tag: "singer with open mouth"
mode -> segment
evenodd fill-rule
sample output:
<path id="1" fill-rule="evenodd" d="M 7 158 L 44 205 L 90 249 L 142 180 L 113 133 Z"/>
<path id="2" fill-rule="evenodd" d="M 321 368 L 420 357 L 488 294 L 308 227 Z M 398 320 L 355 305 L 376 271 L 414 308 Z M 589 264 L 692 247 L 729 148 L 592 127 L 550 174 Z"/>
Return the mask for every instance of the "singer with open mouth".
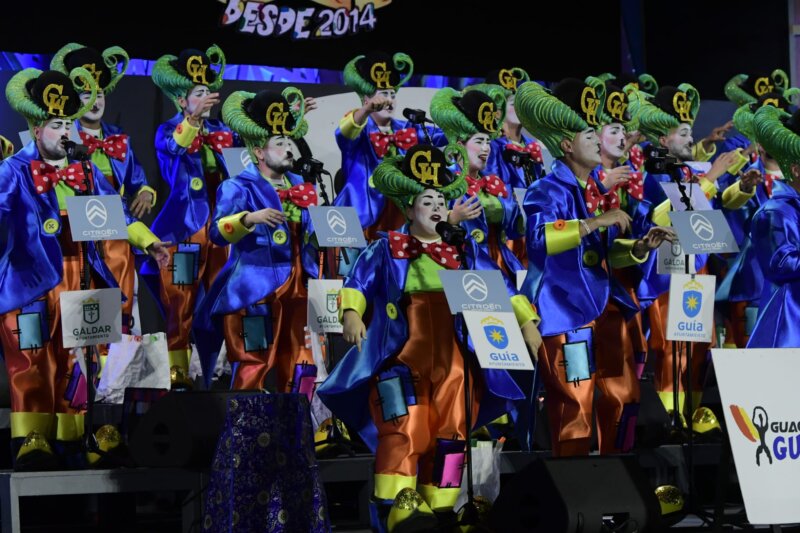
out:
<path id="1" fill-rule="evenodd" d="M 477 88 L 467 88 L 462 94 L 448 87 L 437 91 L 431 101 L 431 115 L 459 154 L 456 171 L 464 174 L 467 185 L 466 195 L 452 202 L 449 222 L 462 225 L 483 250 L 489 255 L 510 279 L 516 279 L 517 271 L 525 270 L 523 265 L 507 245 L 507 241 L 521 238 L 524 234 L 524 217 L 511 189 L 496 175 L 484 173 L 491 151 L 491 142 L 500 134 L 505 110 L 505 92 L 500 86 L 483 84 Z"/>
<path id="2" fill-rule="evenodd" d="M 375 486 L 372 502 L 373 527 L 385 532 L 386 523 L 401 520 L 411 504 L 419 513 L 451 510 L 458 496 L 466 441 L 470 428 L 489 421 L 513 408 L 514 403 L 526 399 L 506 371 L 478 371 L 477 364 L 471 364 L 473 419 L 467 422 L 464 401 L 464 365 L 458 341 L 461 329 L 451 315 L 438 274 L 441 269 L 460 269 L 464 253 L 466 268 L 480 270 L 497 269 L 496 265 L 475 241 L 468 237 L 462 246 L 445 243 L 439 233 L 453 227 L 446 223 L 447 202 L 463 196 L 467 188 L 466 175 L 450 173 L 445 155 L 437 148 L 418 144 L 401 157 L 389 157 L 376 168 L 373 178 L 376 187 L 403 211 L 409 222 L 370 244 L 356 260 L 340 294 L 344 340 L 355 344 L 318 391 L 322 401 L 350 427 L 356 429 L 376 453 Z M 527 298 L 518 294 L 507 277 L 505 282 L 528 348 L 535 358 L 541 343 L 536 324 L 538 318 Z M 390 509 L 396 498 L 399 506 Z"/>

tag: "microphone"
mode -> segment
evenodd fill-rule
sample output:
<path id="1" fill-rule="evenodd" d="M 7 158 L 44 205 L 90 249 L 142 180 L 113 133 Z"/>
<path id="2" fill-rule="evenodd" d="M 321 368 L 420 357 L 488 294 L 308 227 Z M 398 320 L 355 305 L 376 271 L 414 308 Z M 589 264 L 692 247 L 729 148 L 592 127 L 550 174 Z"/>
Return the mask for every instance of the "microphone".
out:
<path id="1" fill-rule="evenodd" d="M 441 221 L 436 224 L 435 229 L 445 243 L 456 247 L 460 247 L 464 244 L 466 237 L 466 230 L 460 226 L 451 224 L 445 221 Z"/>
<path id="2" fill-rule="evenodd" d="M 502 159 L 506 162 L 511 164 L 517 167 L 522 167 L 527 165 L 531 160 L 531 155 L 527 152 L 523 152 L 519 151 L 506 147 L 502 153 Z"/>
<path id="3" fill-rule="evenodd" d="M 89 159 L 89 154 L 88 149 L 85 145 L 76 143 L 63 136 L 62 138 L 62 145 L 65 149 L 68 158 L 81 161 L 85 161 Z"/>
<path id="4" fill-rule="evenodd" d="M 294 171 L 304 177 L 316 177 L 324 172 L 324 165 L 321 161 L 308 157 L 302 157 L 296 160 L 294 166 Z"/>
<path id="5" fill-rule="evenodd" d="M 405 108 L 402 112 L 403 116 L 410 122 L 414 124 L 421 124 L 426 122 L 428 123 L 435 124 L 434 122 L 426 117 L 426 111 L 418 109 Z"/>

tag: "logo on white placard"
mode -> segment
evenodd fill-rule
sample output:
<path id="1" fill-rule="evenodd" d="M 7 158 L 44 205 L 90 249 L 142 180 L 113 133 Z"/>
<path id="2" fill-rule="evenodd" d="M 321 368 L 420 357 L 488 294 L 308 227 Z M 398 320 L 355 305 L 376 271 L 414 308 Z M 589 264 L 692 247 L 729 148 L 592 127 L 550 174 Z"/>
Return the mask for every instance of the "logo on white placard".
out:
<path id="1" fill-rule="evenodd" d="M 710 221 L 702 215 L 695 213 L 690 218 L 690 224 L 692 229 L 697 237 L 705 241 L 710 241 L 714 236 L 714 230 Z"/>
<path id="2" fill-rule="evenodd" d="M 329 226 L 334 233 L 339 236 L 344 235 L 347 229 L 346 221 L 343 215 L 338 211 L 334 209 L 330 209 L 327 214 L 327 221 Z"/>
<path id="3" fill-rule="evenodd" d="M 242 150 L 240 153 L 240 161 L 243 167 L 246 167 L 251 164 L 252 160 L 248 150 Z"/>
<path id="4" fill-rule="evenodd" d="M 96 228 L 100 228 L 104 226 L 108 219 L 108 214 L 106 208 L 99 200 L 91 199 L 86 203 L 85 210 L 86 217 L 90 224 Z"/>
<path id="5" fill-rule="evenodd" d="M 470 273 L 465 275 L 462 279 L 462 286 L 468 296 L 476 302 L 483 302 L 488 296 L 488 287 L 482 278 L 475 274 Z"/>

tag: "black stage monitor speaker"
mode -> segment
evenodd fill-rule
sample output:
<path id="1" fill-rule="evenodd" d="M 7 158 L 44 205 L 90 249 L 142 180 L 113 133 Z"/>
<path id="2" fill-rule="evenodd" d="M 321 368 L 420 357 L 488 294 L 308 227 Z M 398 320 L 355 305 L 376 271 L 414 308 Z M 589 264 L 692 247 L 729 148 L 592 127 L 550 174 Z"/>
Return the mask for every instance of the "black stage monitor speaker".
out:
<path id="1" fill-rule="evenodd" d="M 520 471 L 504 484 L 492 509 L 491 523 L 493 530 L 507 533 L 520 532 L 573 533 L 659 531 L 660 507 L 653 490 L 649 485 L 634 456 L 592 456 L 537 460 Z"/>
<path id="2" fill-rule="evenodd" d="M 134 461 L 138 466 L 157 467 L 210 467 L 215 452 L 218 439 L 225 423 L 228 401 L 233 395 L 254 394 L 264 394 L 259 391 L 182 391 L 168 393 L 153 401 L 133 400 L 142 394 L 126 394 L 123 425 L 127 431 L 129 450 Z M 147 411 L 137 406 L 147 403 Z M 133 390 L 140 393 L 147 389 Z"/>

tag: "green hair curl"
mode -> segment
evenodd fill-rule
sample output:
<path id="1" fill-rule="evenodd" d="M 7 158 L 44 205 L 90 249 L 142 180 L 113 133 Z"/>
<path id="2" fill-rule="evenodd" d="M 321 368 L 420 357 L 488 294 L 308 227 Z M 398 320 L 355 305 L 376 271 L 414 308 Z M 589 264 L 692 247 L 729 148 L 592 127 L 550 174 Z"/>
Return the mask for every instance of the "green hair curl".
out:
<path id="1" fill-rule="evenodd" d="M 375 84 L 361 76 L 356 66 L 357 62 L 366 56 L 360 54 L 348 62 L 343 69 L 343 76 L 344 84 L 352 89 L 361 97 L 368 97 L 374 94 L 378 89 Z M 399 72 L 407 71 L 394 88 L 398 89 L 407 83 L 413 74 L 414 64 L 410 56 L 404 53 L 398 52 L 393 55 L 392 59 L 394 68 Z"/>
<path id="2" fill-rule="evenodd" d="M 506 90 L 498 85 L 482 83 L 470 86 L 460 92 L 449 87 L 445 87 L 437 91 L 431 100 L 430 109 L 432 119 L 442 130 L 450 143 L 459 142 L 466 142 L 469 138 L 478 133 L 484 133 L 454 104 L 454 98 L 459 98 L 469 91 L 474 90 L 486 94 L 494 103 L 496 108 L 500 113 L 497 130 L 489 135 L 492 140 L 503 134 L 501 126 L 505 120 Z"/>
<path id="3" fill-rule="evenodd" d="M 188 92 L 198 84 L 180 73 L 171 65 L 173 61 L 177 60 L 177 56 L 167 54 L 159 58 L 154 65 L 151 76 L 154 82 L 172 101 L 178 111 L 182 109 L 179 103 L 179 98 L 185 98 Z M 219 65 L 219 70 L 216 74 L 215 80 L 208 85 L 210 92 L 216 92 L 222 87 L 226 61 L 223 51 L 216 45 L 212 45 L 205 52 L 211 65 Z"/>
<path id="4" fill-rule="evenodd" d="M 401 170 L 404 159 L 403 156 L 386 156 L 373 172 L 372 178 L 375 188 L 394 202 L 403 213 L 412 205 L 415 198 L 424 191 L 430 188 L 407 176 Z M 447 202 L 465 195 L 467 188 L 467 184 L 463 174 L 455 177 L 454 181 L 443 187 L 435 189 L 443 194 Z"/>
<path id="5" fill-rule="evenodd" d="M 788 113 L 773 106 L 767 105 L 758 109 L 752 119 L 753 132 L 758 143 L 762 145 L 765 151 L 777 161 L 787 181 L 792 181 L 792 165 L 800 162 L 800 137 L 785 126 L 784 121 L 792 117 Z"/>

